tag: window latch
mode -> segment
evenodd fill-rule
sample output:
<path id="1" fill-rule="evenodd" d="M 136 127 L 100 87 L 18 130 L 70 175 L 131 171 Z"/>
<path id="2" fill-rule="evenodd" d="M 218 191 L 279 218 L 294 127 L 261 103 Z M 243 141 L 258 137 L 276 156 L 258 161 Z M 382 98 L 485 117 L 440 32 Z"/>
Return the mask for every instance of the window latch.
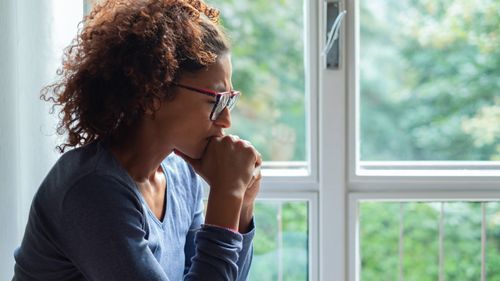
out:
<path id="1" fill-rule="evenodd" d="M 339 37 L 340 29 L 347 11 L 345 10 L 340 11 L 340 2 L 336 1 L 335 2 L 327 1 L 326 4 L 326 28 L 327 32 L 326 36 L 327 38 L 325 46 L 322 53 L 325 59 L 327 69 L 338 70 L 340 67 L 340 42 Z"/>

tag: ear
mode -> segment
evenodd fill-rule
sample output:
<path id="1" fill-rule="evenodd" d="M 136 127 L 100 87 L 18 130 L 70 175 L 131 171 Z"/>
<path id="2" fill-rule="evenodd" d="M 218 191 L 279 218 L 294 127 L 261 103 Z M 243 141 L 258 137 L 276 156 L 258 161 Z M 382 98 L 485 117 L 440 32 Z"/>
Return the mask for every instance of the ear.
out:
<path id="1" fill-rule="evenodd" d="M 156 111 L 158 111 L 162 105 L 162 100 L 161 102 L 160 98 L 154 97 L 150 103 L 151 106 L 147 106 L 145 113 L 145 115 L 147 115 L 151 117 L 154 117 Z"/>

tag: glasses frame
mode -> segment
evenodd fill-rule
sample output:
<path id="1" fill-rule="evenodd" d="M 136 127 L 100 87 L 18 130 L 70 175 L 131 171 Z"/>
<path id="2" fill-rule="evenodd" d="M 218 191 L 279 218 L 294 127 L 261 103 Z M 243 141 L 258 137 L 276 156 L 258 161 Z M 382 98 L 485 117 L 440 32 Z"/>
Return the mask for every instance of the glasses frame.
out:
<path id="1" fill-rule="evenodd" d="M 211 111 L 210 116 L 210 120 L 214 121 L 218 118 L 225 108 L 228 108 L 229 111 L 231 111 L 235 104 L 237 100 L 232 101 L 235 97 L 237 98 L 241 95 L 241 91 L 234 91 L 234 90 L 222 92 L 218 92 L 208 89 L 199 88 L 179 83 L 172 83 L 175 87 L 183 88 L 191 91 L 209 96 L 215 97 L 216 99 L 215 103 Z M 220 102 L 225 96 L 229 97 L 226 103 L 220 112 L 216 116 L 215 112 Z"/>

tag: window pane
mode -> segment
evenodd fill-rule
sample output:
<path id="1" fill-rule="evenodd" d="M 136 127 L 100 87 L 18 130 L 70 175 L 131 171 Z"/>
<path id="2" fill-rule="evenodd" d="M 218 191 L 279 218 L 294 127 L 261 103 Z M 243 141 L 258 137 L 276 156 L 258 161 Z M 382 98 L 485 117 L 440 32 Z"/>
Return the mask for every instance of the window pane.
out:
<path id="1" fill-rule="evenodd" d="M 304 281 L 308 280 L 308 206 L 307 202 L 299 201 L 289 201 L 268 200 L 256 202 L 255 217 L 255 221 L 258 226 L 258 230 L 254 239 L 254 256 L 250 273 L 249 280 L 264 281 L 286 280 L 295 281 Z"/>
<path id="2" fill-rule="evenodd" d="M 387 203 L 365 202 L 360 204 L 360 215 L 359 219 L 360 231 L 359 237 L 361 260 L 361 281 L 380 280 L 398 280 L 399 264 L 399 219 L 400 203 Z"/>
<path id="3" fill-rule="evenodd" d="M 439 230 L 440 208 L 440 203 L 422 203 L 413 202 L 409 203 L 404 203 L 403 214 L 403 270 L 404 281 L 431 280 L 438 280 L 439 268 Z"/>
<path id="4" fill-rule="evenodd" d="M 445 280 L 455 280 L 474 281 L 481 280 L 482 252 L 482 203 L 476 202 L 409 202 L 405 203 L 383 202 L 365 202 L 360 202 L 359 227 L 361 274 L 361 280 L 403 280 L 418 281 L 439 280 L 441 275 Z M 487 280 L 493 280 L 500 281 L 500 271 L 497 266 L 500 262 L 500 202 L 485 202 L 485 223 L 486 231 L 485 264 Z"/>
<path id="5" fill-rule="evenodd" d="M 500 60 L 500 14 L 500 0 L 471 1 L 467 0 L 360 0 L 360 86 L 360 160 L 372 161 L 427 160 L 500 160 Z"/>
<path id="6" fill-rule="evenodd" d="M 304 100 L 305 96 L 304 49 L 303 36 L 303 5 L 302 0 L 284 0 L 276 1 L 258 0 L 246 1 L 224 0 L 213 0 L 208 2 L 221 10 L 222 22 L 231 38 L 232 48 L 233 75 L 232 79 L 234 87 L 241 90 L 243 94 L 232 114 L 232 127 L 228 132 L 250 140 L 263 155 L 264 161 L 306 161 L 305 110 Z"/>
<path id="7" fill-rule="evenodd" d="M 445 257 L 444 268 L 446 280 L 455 280 L 474 281 L 481 280 L 481 224 L 482 218 L 481 203 L 452 202 L 454 203 L 445 203 L 444 212 L 445 221 L 444 236 L 444 252 Z"/>
<path id="8" fill-rule="evenodd" d="M 486 276 L 488 281 L 500 281 L 500 261 L 500 202 L 492 202 L 487 204 L 486 203 L 487 229 L 486 259 L 487 260 L 486 271 Z"/>

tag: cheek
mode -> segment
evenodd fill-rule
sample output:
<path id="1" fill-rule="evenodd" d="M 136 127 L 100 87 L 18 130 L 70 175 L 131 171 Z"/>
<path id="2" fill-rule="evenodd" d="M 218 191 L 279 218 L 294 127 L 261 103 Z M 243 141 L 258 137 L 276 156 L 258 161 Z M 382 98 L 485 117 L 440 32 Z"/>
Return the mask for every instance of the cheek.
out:
<path id="1" fill-rule="evenodd" d="M 183 136 L 189 138 L 189 143 L 195 143 L 201 141 L 201 139 L 204 139 L 208 137 L 207 135 L 210 131 L 211 126 L 209 122 L 205 122 L 204 120 L 206 119 L 209 121 L 208 118 L 202 119 L 198 118 L 194 121 L 190 121 L 186 120 L 183 124 L 179 124 Z"/>

